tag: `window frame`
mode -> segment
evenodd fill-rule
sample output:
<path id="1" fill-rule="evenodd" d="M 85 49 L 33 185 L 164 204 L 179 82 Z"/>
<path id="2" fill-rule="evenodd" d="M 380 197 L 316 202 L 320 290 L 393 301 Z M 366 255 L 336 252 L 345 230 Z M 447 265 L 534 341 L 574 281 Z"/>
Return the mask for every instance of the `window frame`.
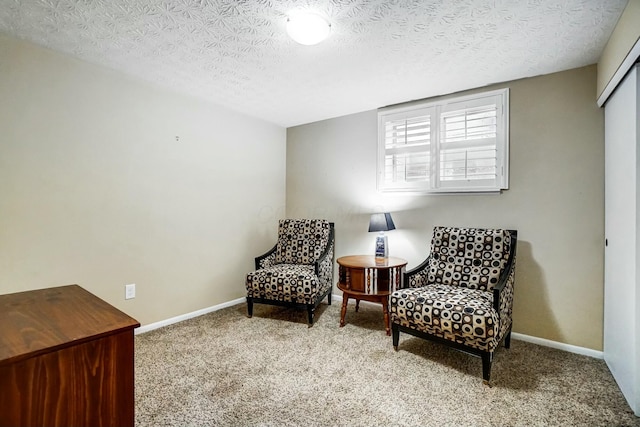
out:
<path id="1" fill-rule="evenodd" d="M 509 88 L 495 90 L 460 96 L 443 98 L 432 101 L 398 105 L 378 109 L 377 172 L 377 190 L 383 192 L 438 193 L 490 193 L 499 192 L 509 188 Z M 441 122 L 443 114 L 455 111 L 468 111 L 486 105 L 492 105 L 496 104 L 495 160 L 495 178 L 490 180 L 474 179 L 461 179 L 443 180 L 441 172 L 441 153 L 443 144 L 441 134 Z M 428 179 L 413 181 L 402 180 L 395 182 L 385 182 L 386 155 L 391 152 L 410 155 L 410 151 L 416 151 L 416 147 L 394 148 L 386 148 L 386 128 L 388 123 L 417 118 L 429 115 L 429 175 Z M 466 139 L 459 144 L 469 147 L 479 144 L 482 139 Z M 392 162 L 394 168 L 398 162 Z M 465 165 L 464 172 L 469 169 Z"/>

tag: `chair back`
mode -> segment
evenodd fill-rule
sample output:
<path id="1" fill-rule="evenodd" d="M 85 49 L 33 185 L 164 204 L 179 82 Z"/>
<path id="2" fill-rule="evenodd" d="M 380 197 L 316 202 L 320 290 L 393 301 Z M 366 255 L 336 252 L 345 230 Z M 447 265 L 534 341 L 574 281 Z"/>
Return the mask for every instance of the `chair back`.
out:
<path id="1" fill-rule="evenodd" d="M 497 283 L 509 260 L 512 240 L 510 231 L 503 229 L 489 229 L 442 227 L 438 226 L 434 228 L 429 259 L 428 272 L 428 282 L 488 291 L 492 291 Z"/>
<path id="2" fill-rule="evenodd" d="M 318 260 L 325 250 L 329 241 L 330 233 L 330 222 L 326 220 L 314 219 L 285 219 L 279 221 L 278 236 L 276 247 L 276 257 L 275 262 L 278 264 L 312 264 Z"/>

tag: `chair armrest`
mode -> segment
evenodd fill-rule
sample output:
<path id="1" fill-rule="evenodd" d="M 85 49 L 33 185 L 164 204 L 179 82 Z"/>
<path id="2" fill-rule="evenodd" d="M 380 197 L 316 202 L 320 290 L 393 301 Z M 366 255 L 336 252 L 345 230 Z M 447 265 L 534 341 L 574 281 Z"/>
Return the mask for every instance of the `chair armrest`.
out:
<path id="1" fill-rule="evenodd" d="M 498 326 L 497 339 L 500 340 L 504 337 L 507 332 L 511 330 L 513 322 L 512 316 L 514 296 L 515 272 L 515 258 L 509 264 L 509 268 L 505 270 L 505 280 L 500 280 L 499 285 L 493 288 L 493 305 L 498 317 Z"/>
<path id="2" fill-rule="evenodd" d="M 270 250 L 263 254 L 255 258 L 255 269 L 258 270 L 264 268 L 269 267 L 275 264 L 275 255 L 277 244 L 270 249 Z"/>
<path id="3" fill-rule="evenodd" d="M 430 256 L 421 263 L 421 264 L 414 268 L 410 270 L 403 273 L 403 279 L 401 287 L 408 288 L 406 287 L 413 288 L 421 287 L 427 285 L 426 280 L 426 276 L 427 272 L 426 269 L 429 263 Z"/>
<path id="4" fill-rule="evenodd" d="M 327 280 L 332 281 L 333 270 L 334 256 L 334 250 L 335 236 L 333 224 L 331 224 L 330 232 L 328 241 L 326 246 L 322 254 L 319 258 L 314 264 L 315 273 L 322 281 Z"/>
<path id="5" fill-rule="evenodd" d="M 512 307 L 513 303 L 513 298 L 515 279 L 516 256 L 517 236 L 517 232 L 511 230 L 512 236 L 511 249 L 509 259 L 506 266 L 499 279 L 497 284 L 493 289 L 493 305 L 500 318 L 506 317 L 511 318 Z"/>

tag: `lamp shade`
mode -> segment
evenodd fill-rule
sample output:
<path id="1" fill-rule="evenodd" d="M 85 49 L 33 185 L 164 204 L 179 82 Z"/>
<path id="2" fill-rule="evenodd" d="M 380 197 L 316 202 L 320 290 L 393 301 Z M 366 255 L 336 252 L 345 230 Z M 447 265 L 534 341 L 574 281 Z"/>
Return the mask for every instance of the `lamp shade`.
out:
<path id="1" fill-rule="evenodd" d="M 390 213 L 376 213 L 371 215 L 369 227 L 369 232 L 374 232 L 394 230 L 395 226 Z"/>

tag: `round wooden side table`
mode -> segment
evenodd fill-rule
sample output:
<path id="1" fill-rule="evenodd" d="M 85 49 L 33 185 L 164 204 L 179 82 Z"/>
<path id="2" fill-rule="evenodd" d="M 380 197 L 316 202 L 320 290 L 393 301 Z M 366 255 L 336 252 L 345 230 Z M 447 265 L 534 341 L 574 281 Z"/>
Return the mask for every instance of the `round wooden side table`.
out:
<path id="1" fill-rule="evenodd" d="M 356 299 L 356 312 L 358 311 L 360 300 L 378 303 L 382 304 L 384 322 L 387 335 L 391 335 L 390 328 L 388 302 L 390 294 L 400 287 L 403 272 L 407 263 L 405 259 L 394 257 L 381 258 L 367 255 L 353 255 L 338 258 L 339 272 L 338 288 L 343 291 L 343 301 L 341 310 L 340 327 L 345 326 L 345 317 L 349 298 Z"/>

